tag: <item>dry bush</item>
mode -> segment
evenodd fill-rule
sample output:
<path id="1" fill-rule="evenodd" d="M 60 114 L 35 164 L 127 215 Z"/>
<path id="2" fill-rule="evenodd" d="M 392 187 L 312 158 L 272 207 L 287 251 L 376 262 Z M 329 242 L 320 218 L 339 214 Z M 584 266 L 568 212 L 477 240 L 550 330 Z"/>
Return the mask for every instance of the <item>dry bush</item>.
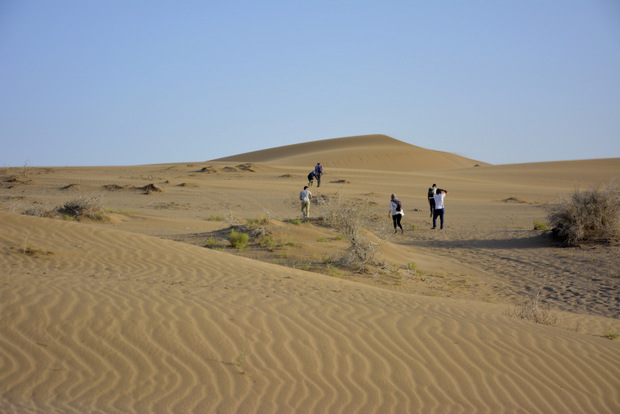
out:
<path id="1" fill-rule="evenodd" d="M 602 240 L 614 237 L 617 233 L 620 220 L 620 194 L 613 183 L 603 190 L 593 188 L 585 191 L 576 190 L 572 196 L 549 208 L 548 219 L 554 236 L 570 247 L 582 242 Z"/>
<path id="2" fill-rule="evenodd" d="M 99 195 L 94 195 L 87 197 L 85 196 L 81 196 L 77 199 L 68 202 L 58 209 L 59 213 L 78 219 L 84 217 L 96 220 L 105 220 L 107 217 L 104 212 L 102 204 L 102 197 Z"/>
<path id="3" fill-rule="evenodd" d="M 50 218 L 54 216 L 55 212 L 51 210 L 45 208 L 45 207 L 37 205 L 35 205 L 26 209 L 24 212 L 25 215 L 40 217 Z"/>
<path id="4" fill-rule="evenodd" d="M 516 305 L 510 316 L 520 319 L 525 319 L 530 321 L 548 326 L 558 327 L 559 322 L 556 316 L 552 314 L 550 305 L 546 304 L 542 305 L 539 303 L 541 291 L 540 290 L 534 295 L 529 297 L 529 299 L 520 304 Z"/>
<path id="5" fill-rule="evenodd" d="M 152 183 L 140 188 L 147 194 L 158 193 L 160 193 L 164 191 L 164 189 L 163 188 L 155 184 Z"/>
<path id="6" fill-rule="evenodd" d="M 355 201 L 343 199 L 338 192 L 335 196 L 329 197 L 322 197 L 318 199 L 324 214 L 323 219 L 327 224 L 341 232 L 350 241 L 350 246 L 341 258 L 336 260 L 339 265 L 349 268 L 356 268 L 362 270 L 368 266 L 376 264 L 376 244 L 369 240 L 364 236 L 363 231 L 372 221 L 374 214 L 371 209 L 371 203 L 357 200 Z"/>

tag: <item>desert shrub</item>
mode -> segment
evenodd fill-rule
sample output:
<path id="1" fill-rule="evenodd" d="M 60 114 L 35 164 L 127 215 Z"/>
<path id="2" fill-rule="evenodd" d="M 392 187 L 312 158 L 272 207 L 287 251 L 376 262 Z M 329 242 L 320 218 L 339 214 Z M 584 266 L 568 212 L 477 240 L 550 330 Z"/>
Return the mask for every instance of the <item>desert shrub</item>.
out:
<path id="1" fill-rule="evenodd" d="M 78 219 L 84 217 L 96 220 L 104 220 L 107 218 L 102 206 L 102 197 L 99 195 L 94 195 L 89 197 L 81 196 L 77 199 L 68 202 L 59 208 L 59 212 L 71 218 L 76 218 Z"/>
<path id="2" fill-rule="evenodd" d="M 572 196 L 549 208 L 548 219 L 554 236 L 569 246 L 576 245 L 580 242 L 600 240 L 614 236 L 617 232 L 620 219 L 620 195 L 613 183 L 603 190 L 593 188 L 585 191 L 576 190 Z"/>
<path id="3" fill-rule="evenodd" d="M 25 216 L 26 215 L 38 217 L 47 217 L 47 218 L 55 216 L 55 212 L 45 208 L 42 206 L 35 205 L 28 208 L 24 211 Z"/>
<path id="4" fill-rule="evenodd" d="M 550 305 L 546 304 L 540 304 L 540 297 L 541 291 L 539 290 L 536 294 L 531 296 L 523 302 L 515 306 L 510 316 L 520 319 L 525 319 L 530 321 L 548 326 L 558 327 L 559 323 L 557 317 L 552 313 Z"/>
<path id="5" fill-rule="evenodd" d="M 375 257 L 376 253 L 376 245 L 372 242 L 359 236 L 358 238 L 350 241 L 350 245 L 341 257 L 336 260 L 336 264 L 345 268 L 354 269 L 359 269 L 364 270 L 367 265 L 371 265 L 376 263 Z"/>
<path id="6" fill-rule="evenodd" d="M 242 250 L 246 248 L 249 240 L 249 234 L 237 231 L 232 228 L 227 238 L 232 247 Z"/>
<path id="7" fill-rule="evenodd" d="M 355 201 L 342 199 L 338 193 L 332 197 L 323 197 L 318 200 L 324 214 L 323 218 L 327 224 L 340 231 L 342 235 L 348 239 L 350 243 L 349 247 L 341 258 L 335 262 L 344 267 L 363 269 L 368 265 L 375 264 L 376 244 L 369 240 L 364 235 L 364 230 L 369 224 L 374 216 L 369 203 L 357 200 Z"/>

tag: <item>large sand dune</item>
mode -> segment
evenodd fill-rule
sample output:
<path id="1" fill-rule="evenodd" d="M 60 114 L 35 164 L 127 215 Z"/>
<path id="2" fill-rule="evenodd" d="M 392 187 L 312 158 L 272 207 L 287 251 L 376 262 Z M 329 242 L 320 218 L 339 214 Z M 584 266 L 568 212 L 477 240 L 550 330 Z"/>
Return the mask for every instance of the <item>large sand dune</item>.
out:
<path id="1" fill-rule="evenodd" d="M 605 245 L 563 250 L 531 227 L 533 219 L 544 218 L 544 204 L 578 187 L 605 184 L 618 176 L 619 159 L 491 166 L 480 163 L 461 168 L 448 161 L 443 169 L 391 171 L 401 144 L 378 137 L 375 149 L 385 145 L 387 155 L 374 157 L 366 170 L 346 163 L 336 166 L 326 161 L 332 153 L 350 161 L 367 157 L 363 144 L 313 154 L 300 166 L 298 146 L 269 150 L 280 154 L 272 159 L 246 158 L 199 163 L 117 167 L 4 169 L 0 191 L 0 412 L 11 413 L 102 412 L 283 413 L 537 412 L 614 413 L 620 409 L 620 340 L 609 340 L 604 334 L 620 333 L 618 294 L 618 245 Z M 327 176 L 315 195 L 336 196 L 374 205 L 379 225 L 386 216 L 389 194 L 395 192 L 404 200 L 406 234 L 392 235 L 379 245 L 386 270 L 373 274 L 325 275 L 320 271 L 324 257 L 347 247 L 332 229 L 312 223 L 297 225 L 289 221 L 299 216 L 296 196 L 315 161 L 325 162 Z M 268 231 L 283 246 L 271 252 L 257 245 L 244 252 L 234 251 L 219 240 L 232 224 L 259 216 L 269 217 Z M 71 199 L 102 196 L 110 221 L 73 221 L 24 215 L 47 211 Z M 540 289 L 560 326 L 538 324 L 509 316 L 514 305 Z M 447 227 L 442 233 L 430 230 L 425 191 L 433 181 L 451 190 L 447 203 Z M 204 248 L 210 236 L 218 242 L 218 249 Z M 407 273 L 407 265 L 415 262 L 419 273 Z M 321 215 L 321 206 L 312 204 L 312 215 Z"/>
<path id="2" fill-rule="evenodd" d="M 445 152 L 430 150 L 409 144 L 384 135 L 362 136 L 339 138 L 303 143 L 246 153 L 229 157 L 221 158 L 215 161 L 248 162 L 255 162 L 294 166 L 303 165 L 314 166 L 318 161 L 333 168 L 349 168 L 365 170 L 411 171 L 459 168 L 487 164 Z"/>

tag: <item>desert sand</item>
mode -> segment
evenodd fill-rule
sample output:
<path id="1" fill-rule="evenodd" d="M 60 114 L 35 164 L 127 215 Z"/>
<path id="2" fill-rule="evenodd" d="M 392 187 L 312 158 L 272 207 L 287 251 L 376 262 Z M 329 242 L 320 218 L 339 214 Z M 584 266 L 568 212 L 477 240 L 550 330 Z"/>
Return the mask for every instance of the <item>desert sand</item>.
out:
<path id="1" fill-rule="evenodd" d="M 620 176 L 620 159 L 496 165 L 410 145 L 385 136 L 375 135 L 319 141 L 264 150 L 210 161 L 121 167 L 29 167 L 0 169 L 0 413 L 488 413 L 616 413 L 620 411 L 620 339 L 609 339 L 620 332 L 619 267 L 618 242 L 563 248 L 533 225 L 534 220 L 546 220 L 545 206 L 578 189 L 606 185 Z M 322 185 L 310 188 L 314 195 L 369 205 L 375 215 L 374 229 L 384 230 L 377 240 L 378 265 L 363 273 L 327 265 L 349 246 L 336 230 L 321 222 L 322 205 L 311 204 L 311 220 L 301 222 L 298 195 L 317 161 L 326 167 Z M 68 201 L 96 197 L 104 205 L 106 220 L 72 220 L 49 214 Z M 253 242 L 241 252 L 224 240 L 229 228 L 249 222 L 258 221 L 272 244 Z M 450 191 L 446 199 L 446 229 L 432 230 L 425 190 L 433 183 Z M 556 324 L 543 324 L 513 317 L 515 307 L 540 291 L 540 306 L 548 306 Z M 387 213 L 392 192 L 403 201 L 405 234 L 392 234 Z"/>

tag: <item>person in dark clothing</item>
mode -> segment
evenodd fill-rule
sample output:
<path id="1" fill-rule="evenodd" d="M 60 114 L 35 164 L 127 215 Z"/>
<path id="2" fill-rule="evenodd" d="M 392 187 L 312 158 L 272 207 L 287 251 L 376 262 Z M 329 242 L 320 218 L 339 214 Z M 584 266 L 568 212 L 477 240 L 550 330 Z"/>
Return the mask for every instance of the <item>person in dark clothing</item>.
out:
<path id="1" fill-rule="evenodd" d="M 323 174 L 323 167 L 320 162 L 318 162 L 314 169 L 314 174 L 317 181 L 317 187 L 320 187 L 321 182 L 321 178 Z"/>
<path id="2" fill-rule="evenodd" d="M 428 198 L 430 209 L 430 217 L 433 217 L 434 212 L 435 208 L 435 204 L 434 195 L 436 194 L 437 188 L 436 184 L 432 184 L 432 185 L 433 186 L 428 189 Z"/>

